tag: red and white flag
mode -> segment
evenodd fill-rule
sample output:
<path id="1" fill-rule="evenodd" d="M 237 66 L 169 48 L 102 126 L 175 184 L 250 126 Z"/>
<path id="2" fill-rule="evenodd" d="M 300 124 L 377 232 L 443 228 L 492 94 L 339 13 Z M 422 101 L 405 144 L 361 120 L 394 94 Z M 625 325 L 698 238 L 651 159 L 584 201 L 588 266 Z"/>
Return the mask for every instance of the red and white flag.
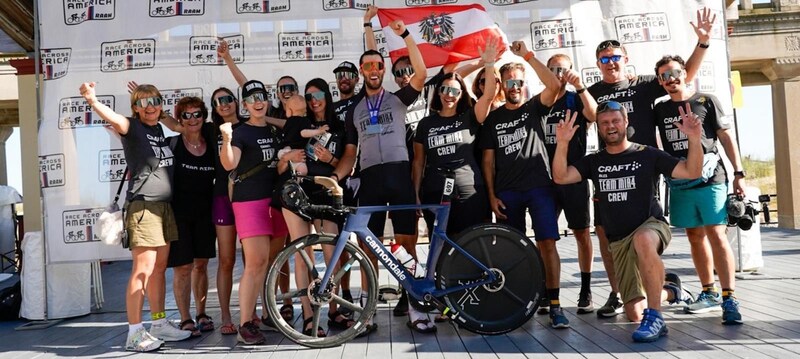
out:
<path id="1" fill-rule="evenodd" d="M 392 21 L 402 20 L 410 34 L 415 40 L 423 56 L 427 68 L 474 59 L 480 57 L 479 50 L 485 47 L 486 41 L 491 38 L 499 38 L 498 49 L 499 54 L 508 47 L 508 41 L 505 35 L 494 22 L 482 6 L 477 4 L 472 5 L 434 6 L 428 6 L 408 8 L 378 9 L 378 15 L 390 56 L 393 62 L 398 58 L 408 54 L 404 40 L 393 32 L 389 25 Z"/>

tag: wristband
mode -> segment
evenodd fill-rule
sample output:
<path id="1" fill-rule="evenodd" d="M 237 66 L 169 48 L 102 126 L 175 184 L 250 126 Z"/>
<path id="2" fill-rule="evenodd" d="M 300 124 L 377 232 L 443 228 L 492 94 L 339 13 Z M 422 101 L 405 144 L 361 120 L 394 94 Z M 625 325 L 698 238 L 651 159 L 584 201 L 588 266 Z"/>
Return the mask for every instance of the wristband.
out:
<path id="1" fill-rule="evenodd" d="M 529 51 L 528 53 L 523 56 L 523 58 L 526 62 L 530 60 L 534 55 L 533 51 Z"/>
<path id="2" fill-rule="evenodd" d="M 334 177 L 334 176 L 336 177 L 336 181 L 339 182 L 340 180 L 339 176 L 335 173 L 334 173 L 329 177 Z"/>
<path id="3" fill-rule="evenodd" d="M 372 23 L 370 22 L 364 22 L 363 25 L 363 27 L 370 27 L 370 28 L 372 27 Z"/>
<path id="4" fill-rule="evenodd" d="M 405 30 L 400 36 L 404 39 L 410 35 L 409 31 L 407 30 L 409 29 L 405 29 Z"/>
<path id="5" fill-rule="evenodd" d="M 710 44 L 705 44 L 698 42 L 697 46 L 701 48 L 705 49 L 709 48 Z"/>
<path id="6" fill-rule="evenodd" d="M 585 92 L 587 90 L 584 86 L 584 88 L 578 89 L 576 91 L 577 94 L 581 94 Z"/>
<path id="7" fill-rule="evenodd" d="M 332 162 L 334 159 L 333 155 L 329 161 L 327 161 L 327 164 L 332 164 Z M 338 179 L 338 176 L 337 177 Z"/>

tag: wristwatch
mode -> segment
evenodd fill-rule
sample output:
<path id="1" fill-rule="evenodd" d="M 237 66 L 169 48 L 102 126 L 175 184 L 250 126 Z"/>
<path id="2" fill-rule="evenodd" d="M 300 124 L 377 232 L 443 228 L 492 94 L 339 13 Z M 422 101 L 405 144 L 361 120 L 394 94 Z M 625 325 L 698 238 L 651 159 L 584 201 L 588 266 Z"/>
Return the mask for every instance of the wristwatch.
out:
<path id="1" fill-rule="evenodd" d="M 740 171 L 734 171 L 733 173 L 734 177 L 738 177 L 745 178 L 746 176 L 746 174 L 744 170 Z"/>

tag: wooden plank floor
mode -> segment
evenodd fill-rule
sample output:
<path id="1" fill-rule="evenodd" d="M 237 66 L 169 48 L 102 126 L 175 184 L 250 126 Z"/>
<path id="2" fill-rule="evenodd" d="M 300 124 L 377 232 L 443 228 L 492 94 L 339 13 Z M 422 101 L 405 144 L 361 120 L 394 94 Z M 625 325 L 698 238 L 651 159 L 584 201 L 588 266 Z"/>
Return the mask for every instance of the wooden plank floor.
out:
<path id="1" fill-rule="evenodd" d="M 558 330 L 550 329 L 547 316 L 538 316 L 517 330 L 501 336 L 481 336 L 441 323 L 437 334 L 421 335 L 408 329 L 405 324 L 407 319 L 392 317 L 390 304 L 381 304 L 376 315 L 379 330 L 371 336 L 354 340 L 339 347 L 320 350 L 308 349 L 295 344 L 276 333 L 268 333 L 266 346 L 237 346 L 236 336 L 223 336 L 217 331 L 206 333 L 200 338 L 168 344 L 161 351 L 145 355 L 151 357 L 201 356 L 205 358 L 361 358 L 365 357 L 396 358 L 510 358 L 549 357 L 570 358 L 647 357 L 714 358 L 764 357 L 783 358 L 800 357 L 800 260 L 800 232 L 762 227 L 762 243 L 765 266 L 755 273 L 741 273 L 737 282 L 737 291 L 745 324 L 736 328 L 720 325 L 720 314 L 686 315 L 676 306 L 663 308 L 670 332 L 668 336 L 650 344 L 633 343 L 629 336 L 635 326 L 622 318 L 598 319 L 595 314 L 577 315 L 575 309 L 580 281 L 575 243 L 572 237 L 563 237 L 558 246 L 562 261 L 562 279 L 561 300 L 571 324 L 571 329 Z M 0 358 L 115 357 L 131 355 L 122 350 L 127 329 L 122 295 L 131 262 L 116 262 L 102 266 L 106 301 L 103 309 L 86 316 L 65 320 L 50 328 L 38 330 L 15 330 L 24 321 L 0 322 Z M 688 289 L 695 293 L 699 290 L 685 234 L 675 229 L 672 243 L 663 257 L 666 268 L 679 274 Z M 595 241 L 595 258 L 592 290 L 596 308 L 603 304 L 609 291 Z M 210 271 L 209 313 L 219 325 L 219 309 L 213 275 L 216 271 L 216 260 L 211 260 Z M 171 272 L 168 271 L 167 305 L 169 319 L 179 320 L 171 292 Z M 393 282 L 383 269 L 379 276 L 383 284 Z M 237 261 L 234 277 L 241 276 L 241 261 Z M 232 308 L 234 318 L 239 317 L 236 308 Z M 235 289 L 233 303 L 237 303 Z"/>

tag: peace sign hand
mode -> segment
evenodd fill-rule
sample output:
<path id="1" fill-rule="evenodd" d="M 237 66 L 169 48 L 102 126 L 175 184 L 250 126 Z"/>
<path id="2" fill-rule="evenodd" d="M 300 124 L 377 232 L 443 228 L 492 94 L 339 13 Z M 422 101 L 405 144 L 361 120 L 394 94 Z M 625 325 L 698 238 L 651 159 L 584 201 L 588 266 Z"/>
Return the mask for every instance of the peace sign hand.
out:
<path id="1" fill-rule="evenodd" d="M 685 111 L 683 106 L 678 108 L 681 120 L 680 122 L 674 122 L 675 125 L 679 130 L 687 135 L 687 137 L 694 139 L 700 139 L 702 132 L 702 122 L 698 116 L 691 111 L 691 107 L 688 101 L 685 105 Z"/>
<path id="2" fill-rule="evenodd" d="M 578 127 L 575 124 L 578 113 L 579 112 L 575 111 L 567 110 L 565 119 L 560 120 L 556 127 L 556 139 L 557 143 L 561 143 L 568 144 L 573 137 Z"/>

